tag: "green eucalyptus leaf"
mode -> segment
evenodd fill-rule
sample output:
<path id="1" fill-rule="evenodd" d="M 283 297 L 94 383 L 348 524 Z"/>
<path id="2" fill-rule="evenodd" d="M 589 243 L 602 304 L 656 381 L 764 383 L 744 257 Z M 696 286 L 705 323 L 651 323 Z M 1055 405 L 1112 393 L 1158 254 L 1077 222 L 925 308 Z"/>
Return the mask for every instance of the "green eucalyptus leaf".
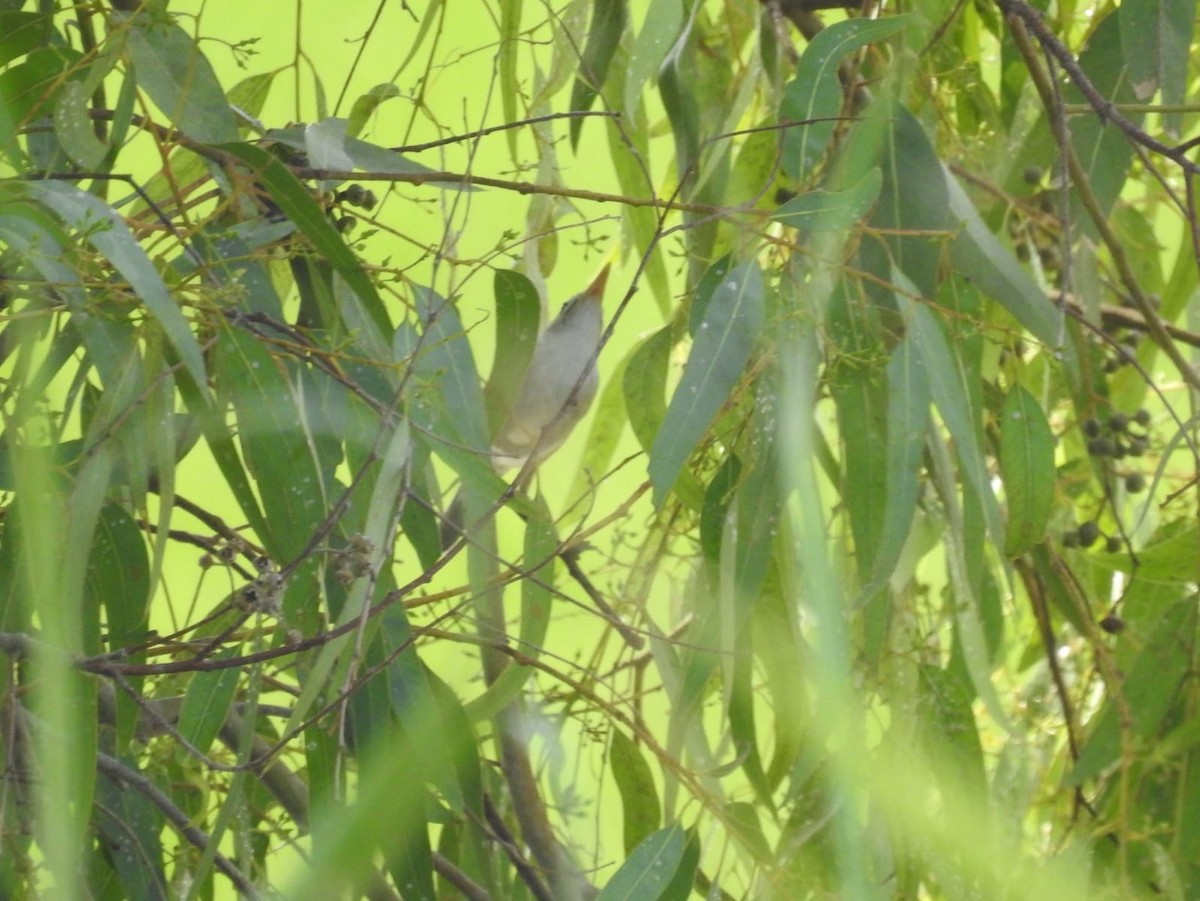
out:
<path id="1" fill-rule="evenodd" d="M 610 65 L 618 47 L 628 19 L 627 0 L 595 0 L 591 25 L 579 62 L 579 71 L 572 89 L 569 109 L 573 112 L 590 110 L 605 83 Z M 570 127 L 571 147 L 577 150 L 584 118 L 573 118 Z"/>
<path id="2" fill-rule="evenodd" d="M 856 18 L 835 23 L 817 33 L 805 49 L 796 68 L 796 74 L 785 88 L 780 108 L 780 119 L 798 124 L 786 131 L 783 147 L 783 166 L 788 173 L 798 178 L 804 178 L 824 154 L 837 124 L 833 119 L 840 114 L 843 103 L 843 91 L 839 76 L 839 65 L 846 55 L 876 41 L 889 37 L 904 28 L 909 20 L 905 15 L 876 19 Z"/>
<path id="3" fill-rule="evenodd" d="M 1008 517 L 1005 552 L 1011 556 L 1021 554 L 1044 539 L 1053 507 L 1056 476 L 1054 461 L 1054 435 L 1039 404 L 1030 393 L 1018 385 L 1009 392 L 1000 413 L 1000 457 L 1001 475 L 1008 504 Z"/>
<path id="4" fill-rule="evenodd" d="M 610 765 L 622 803 L 625 852 L 630 854 L 638 844 L 659 828 L 661 821 L 661 806 L 651 770 L 638 746 L 619 729 L 614 729 L 611 734 Z"/>
<path id="5" fill-rule="evenodd" d="M 656 505 L 661 506 L 688 458 L 741 377 L 761 330 L 765 313 L 765 301 L 762 273 L 755 261 L 733 267 L 715 290 L 700 323 L 681 381 L 672 398 L 650 453 L 649 471 Z"/>
<path id="6" fill-rule="evenodd" d="M 143 16 L 133 20 L 126 37 L 128 51 L 139 83 L 168 118 L 189 137 L 205 143 L 218 144 L 237 140 L 237 133 L 232 113 L 212 66 L 195 41 L 183 28 L 173 22 L 153 16 Z"/>
<path id="7" fill-rule="evenodd" d="M 629 855 L 626 861 L 608 882 L 597 897 L 597 901 L 658 901 L 671 883 L 684 860 L 687 841 L 686 833 L 679 825 L 673 824 L 646 837 Z"/>

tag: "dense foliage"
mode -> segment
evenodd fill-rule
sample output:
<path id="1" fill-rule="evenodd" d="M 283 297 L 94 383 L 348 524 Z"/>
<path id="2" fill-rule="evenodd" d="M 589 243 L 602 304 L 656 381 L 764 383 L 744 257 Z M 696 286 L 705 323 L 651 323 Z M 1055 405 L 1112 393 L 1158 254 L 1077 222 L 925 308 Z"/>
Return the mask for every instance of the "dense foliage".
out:
<path id="1" fill-rule="evenodd" d="M 0 895 L 122 898 L 245 896 L 415 898 L 1078 898 L 1200 895 L 1200 714 L 1197 691 L 1198 228 L 1193 0 L 1108 3 L 919 0 L 842 10 L 809 0 L 563 0 L 559 3 L 271 4 L 261 24 L 241 4 L 142 2 L 80 5 L 0 1 L 0 660 Z M 554 459 L 498 477 L 489 453 L 547 314 L 612 257 L 595 411 Z"/>

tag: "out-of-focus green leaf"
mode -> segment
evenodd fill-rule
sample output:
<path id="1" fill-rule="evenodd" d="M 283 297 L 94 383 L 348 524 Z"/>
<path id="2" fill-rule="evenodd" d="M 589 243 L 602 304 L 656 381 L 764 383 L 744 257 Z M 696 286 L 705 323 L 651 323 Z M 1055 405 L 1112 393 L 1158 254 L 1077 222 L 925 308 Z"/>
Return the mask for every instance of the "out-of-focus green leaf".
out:
<path id="1" fill-rule="evenodd" d="M 680 383 L 671 401 L 650 453 L 649 471 L 656 505 L 660 506 L 675 483 L 681 469 L 741 376 L 763 324 L 765 303 L 762 275 L 757 263 L 751 260 L 732 269 L 713 294 L 701 321 Z"/>
<path id="2" fill-rule="evenodd" d="M 522 656 L 535 661 L 539 658 L 544 647 L 551 618 L 554 576 L 554 554 L 558 544 L 553 522 L 544 499 L 539 495 L 530 505 L 535 514 L 527 518 L 523 569 L 529 574 L 521 580 L 521 612 L 519 649 Z M 496 716 L 518 697 L 534 670 L 532 666 L 512 660 L 482 694 L 466 705 L 466 713 L 471 720 L 476 722 Z"/>
<path id="3" fill-rule="evenodd" d="M 700 548 L 705 557 L 714 564 L 718 562 L 724 531 L 726 518 L 734 488 L 738 482 L 741 470 L 741 463 L 736 454 L 730 454 L 706 487 L 700 519 Z"/>
<path id="4" fill-rule="evenodd" d="M 53 16 L 42 12 L 3 10 L 0 14 L 0 64 L 5 64 L 17 58 L 25 55 L 44 45 L 53 30 Z"/>
<path id="5" fill-rule="evenodd" d="M 760 750 L 756 711 L 757 691 L 752 639 L 754 632 L 738 621 L 725 631 L 734 633 L 732 667 L 726 660 L 725 677 L 729 731 L 736 760 L 755 792 L 756 800 L 771 811 L 773 803 L 763 764 L 763 756 Z M 747 615 L 752 612 L 752 606 L 744 602 L 740 605 Z M 766 541 L 767 546 L 769 555 L 771 543 Z"/>
<path id="6" fill-rule="evenodd" d="M 889 577 L 894 569 L 909 534 L 920 491 L 919 473 L 929 422 L 929 407 L 931 400 L 926 374 L 920 364 L 911 339 L 907 338 L 896 347 L 888 364 L 887 439 L 887 483 L 882 528 L 874 558 L 872 579 L 877 585 Z"/>
<path id="7" fill-rule="evenodd" d="M 829 374 L 828 385 L 837 413 L 838 433 L 842 446 L 841 461 L 844 473 L 840 489 L 855 548 L 855 559 L 860 581 L 865 585 L 871 582 L 886 511 L 889 472 L 887 418 L 889 411 L 888 385 L 883 372 L 884 348 L 874 308 L 861 302 L 843 282 L 828 301 L 827 314 L 829 336 L 835 343 L 842 361 Z"/>
<path id="8" fill-rule="evenodd" d="M 809 722 L 808 697 L 804 688 L 804 671 L 807 654 L 789 603 L 782 597 L 778 578 L 770 577 L 753 609 L 754 647 L 771 701 L 771 733 L 773 740 L 773 755 L 766 774 L 768 784 L 774 791 L 792 769 L 801 753 Z"/>
<path id="9" fill-rule="evenodd" d="M 935 775 L 945 775 L 945 785 L 960 789 L 966 786 L 979 792 L 980 801 L 987 786 L 982 746 L 972 707 L 973 693 L 949 671 L 931 665 L 920 665 L 918 669 L 919 678 L 918 709 L 922 736 L 934 753 L 933 759 L 953 767 L 953 772 L 945 773 L 935 769 Z"/>
<path id="10" fill-rule="evenodd" d="M 666 412 L 666 383 L 672 343 L 671 327 L 665 327 L 646 338 L 633 352 L 625 369 L 623 385 L 630 426 L 642 447 L 648 451 L 653 445 Z"/>
<path id="11" fill-rule="evenodd" d="M 253 251 L 283 238 L 295 230 L 291 222 L 271 223 L 261 219 L 243 224 L 241 228 L 200 231 L 192 237 L 191 247 L 224 284 L 239 289 L 235 296 L 238 306 L 250 313 L 262 313 L 276 321 L 283 321 L 282 304 L 265 261 Z M 188 253 L 174 260 L 175 268 L 183 274 L 196 270 L 196 260 Z"/>
<path id="12" fill-rule="evenodd" d="M 1157 733 L 1169 708 L 1185 684 L 1185 676 L 1192 663 L 1196 642 L 1197 608 L 1193 597 L 1177 601 L 1162 611 L 1136 658 L 1125 669 L 1122 684 L 1111 688 L 1121 692 L 1132 721 L 1128 726 L 1139 740 L 1151 740 Z M 1122 714 L 1110 699 L 1095 717 L 1079 757 L 1066 779 L 1070 785 L 1081 785 L 1117 761 L 1122 749 Z"/>
<path id="13" fill-rule="evenodd" d="M 622 37 L 628 17 L 626 0 L 595 0 L 591 24 L 579 64 L 579 71 L 572 89 L 569 109 L 573 112 L 590 110 L 607 77 L 609 67 Z M 573 118 L 570 125 L 570 136 L 572 148 L 577 150 L 584 118 Z"/>
<path id="14" fill-rule="evenodd" d="M 631 853 L 635 847 L 659 827 L 661 820 L 661 806 L 651 770 L 636 744 L 619 729 L 613 729 L 610 751 L 610 764 L 615 782 L 622 800 L 624 840 L 626 854 Z"/>
<path id="15" fill-rule="evenodd" d="M 684 858 L 686 834 L 678 824 L 673 824 L 646 837 L 629 855 L 626 861 L 608 882 L 597 897 L 597 901 L 658 901 L 674 878 Z"/>
<path id="16" fill-rule="evenodd" d="M 593 408 L 590 426 L 584 444 L 584 452 L 569 495 L 571 502 L 566 515 L 570 518 L 585 513 L 590 507 L 586 502 L 575 507 L 575 502 L 583 500 L 593 492 L 597 477 L 608 471 L 614 454 L 619 445 L 629 419 L 624 396 L 624 377 L 629 355 L 604 379 L 602 390 Z"/>
<path id="17" fill-rule="evenodd" d="M 784 139 L 783 167 L 792 177 L 803 178 L 824 153 L 837 123 L 829 120 L 841 113 L 843 94 L 838 71 L 841 60 L 848 54 L 874 41 L 881 40 L 901 30 L 907 23 L 907 18 L 902 15 L 876 19 L 850 19 L 835 23 L 820 31 L 809 43 L 799 61 L 794 78 L 787 85 L 780 107 L 780 119 L 801 124 L 787 130 Z"/>
<path id="18" fill-rule="evenodd" d="M 748 802 L 731 802 L 726 807 L 726 816 L 732 832 L 737 836 L 741 843 L 755 858 L 764 863 L 771 860 L 770 846 L 763 832 L 756 807 Z"/>
<path id="19" fill-rule="evenodd" d="M 809 232 L 824 231 L 838 231 L 852 226 L 868 213 L 878 198 L 882 182 L 882 174 L 878 168 L 872 168 L 862 180 L 847 190 L 834 192 L 821 190 L 815 190 L 800 195 L 786 202 L 772 214 L 772 218 L 788 226 Z"/>
<path id="20" fill-rule="evenodd" d="M 140 16 L 133 20 L 126 37 L 128 50 L 139 83 L 168 118 L 186 135 L 204 143 L 216 144 L 238 140 L 235 124 L 223 91 L 211 65 L 194 40 L 177 24 L 155 16 Z"/>
<path id="21" fill-rule="evenodd" d="M 36 117 L 50 114 L 62 74 L 68 67 L 79 63 L 80 56 L 77 52 L 61 46 L 50 46 L 30 52 L 24 60 L 0 72 L 0 106 L 13 124 L 23 126 Z M 11 134 L 4 142 L 4 146 L 9 146 L 12 141 Z"/>
<path id="22" fill-rule="evenodd" d="M 1200 580 L 1200 557 L 1195 553 L 1200 539 L 1200 530 L 1193 524 L 1180 522 L 1155 534 L 1144 547 L 1138 550 L 1136 570 L 1138 579 L 1163 584 L 1191 583 Z M 1093 555 L 1093 565 L 1108 570 L 1122 570 L 1130 573 L 1135 569 L 1127 553 L 1110 555 Z"/>
<path id="23" fill-rule="evenodd" d="M 648 136 L 649 126 L 645 109 L 639 106 L 628 118 L 620 123 L 608 121 L 605 128 L 610 156 L 622 192 L 631 197 L 646 197 L 655 195 L 655 186 L 648 181 L 648 174 L 642 162 L 650 157 Z M 672 304 L 671 290 L 662 249 L 655 239 L 659 226 L 660 212 L 652 207 L 627 205 L 622 210 L 626 238 L 622 241 L 639 254 L 650 253 L 643 273 L 664 318 L 669 318 Z M 615 88 L 623 84 L 628 72 L 619 65 L 610 72 L 610 82 Z"/>
<path id="24" fill-rule="evenodd" d="M 1013 388 L 1006 399 L 1000 414 L 1000 456 L 1001 474 L 1008 503 L 1008 517 L 1005 552 L 1011 556 L 1021 554 L 1044 539 L 1053 505 L 1055 481 L 1054 438 L 1044 413 L 1034 397 L 1019 385 Z"/>

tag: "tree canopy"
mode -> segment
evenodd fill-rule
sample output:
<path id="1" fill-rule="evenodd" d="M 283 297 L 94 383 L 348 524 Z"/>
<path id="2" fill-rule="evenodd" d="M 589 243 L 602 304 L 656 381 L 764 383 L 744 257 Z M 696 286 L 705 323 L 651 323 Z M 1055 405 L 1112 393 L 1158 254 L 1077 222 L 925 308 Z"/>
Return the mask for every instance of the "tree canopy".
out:
<path id="1" fill-rule="evenodd" d="M 127 0 L 77 5 L 0 2 L 0 411 L 0 895 L 77 898 L 288 897 L 620 899 L 1197 897 L 1200 889 L 1200 709 L 1197 702 L 1199 223 L 1193 1 L 930 0 L 845 7 L 829 0 L 608 0 L 242 4 Z M 546 323 L 609 264 L 596 402 L 560 449 L 498 474 L 494 448 Z"/>

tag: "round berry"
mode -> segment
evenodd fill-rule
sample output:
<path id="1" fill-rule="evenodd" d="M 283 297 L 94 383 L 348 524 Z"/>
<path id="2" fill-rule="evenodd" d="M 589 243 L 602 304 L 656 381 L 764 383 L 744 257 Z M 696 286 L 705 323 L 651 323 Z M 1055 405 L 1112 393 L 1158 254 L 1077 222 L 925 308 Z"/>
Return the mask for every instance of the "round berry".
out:
<path id="1" fill-rule="evenodd" d="M 1098 525 L 1093 521 L 1087 521 L 1080 525 L 1078 532 L 1078 537 L 1080 546 L 1087 548 L 1093 545 L 1100 535 L 1100 531 Z"/>
<path id="2" fill-rule="evenodd" d="M 1125 487 L 1128 492 L 1132 494 L 1138 493 L 1144 490 L 1146 485 L 1145 479 L 1141 473 L 1132 473 L 1125 477 Z"/>
<path id="3" fill-rule="evenodd" d="M 1089 438 L 1095 438 L 1099 436 L 1101 428 L 1098 420 L 1094 418 L 1089 418 L 1082 423 L 1082 432 Z"/>
<path id="4" fill-rule="evenodd" d="M 1150 424 L 1151 418 L 1149 411 L 1144 408 L 1140 408 L 1134 415 L 1134 420 L 1139 426 L 1146 427 Z"/>
<path id="5" fill-rule="evenodd" d="M 1106 540 L 1105 548 L 1108 553 L 1113 554 L 1120 552 L 1123 547 L 1123 543 L 1120 537 L 1116 536 L 1109 536 Z"/>

